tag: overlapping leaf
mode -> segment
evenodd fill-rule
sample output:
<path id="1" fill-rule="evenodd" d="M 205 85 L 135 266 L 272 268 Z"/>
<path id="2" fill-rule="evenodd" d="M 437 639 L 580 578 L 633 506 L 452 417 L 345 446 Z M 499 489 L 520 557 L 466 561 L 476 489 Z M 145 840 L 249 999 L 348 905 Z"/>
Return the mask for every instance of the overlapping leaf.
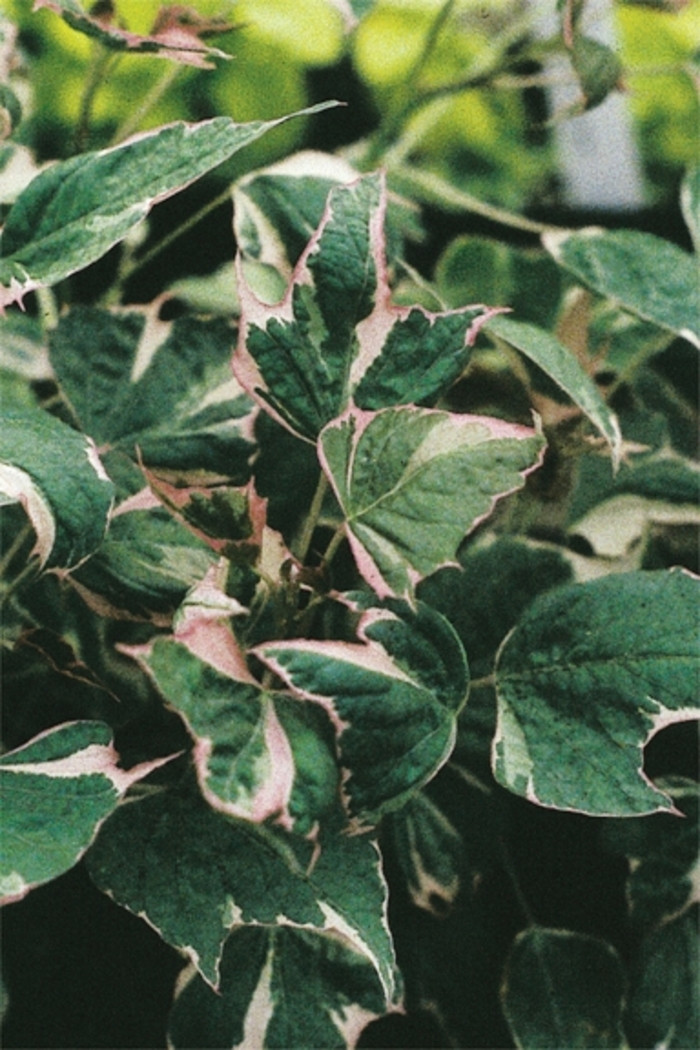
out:
<path id="1" fill-rule="evenodd" d="M 221 982 L 218 994 L 196 975 L 178 993 L 169 1023 L 169 1040 L 173 1049 L 198 1046 L 254 1046 L 258 1048 L 303 1046 L 317 1048 L 355 1045 L 363 1026 L 386 1011 L 386 1002 L 378 977 L 368 960 L 340 939 L 300 930 L 243 928 L 233 931 L 225 946 L 221 967 Z"/>
<path id="2" fill-rule="evenodd" d="M 454 902 L 460 889 L 464 857 L 464 845 L 462 837 L 447 816 L 431 799 L 425 791 L 418 791 L 400 811 L 389 816 L 385 830 L 391 842 L 399 865 L 406 879 L 412 903 L 441 917 Z"/>
<path id="3" fill-rule="evenodd" d="M 624 978 L 619 959 L 612 946 L 599 939 L 568 931 L 531 927 L 517 938 L 512 950 L 502 991 L 503 1008 L 517 1046 L 523 1050 L 585 1050 L 623 1050 L 627 1045 L 622 1028 Z"/>
<path id="4" fill-rule="evenodd" d="M 696 164 L 687 171 L 681 187 L 681 205 L 684 217 L 692 238 L 696 253 L 700 253 L 700 164 Z"/>
<path id="5" fill-rule="evenodd" d="M 94 308 L 76 307 L 62 318 L 51 339 L 50 356 L 56 375 L 82 426 L 97 441 L 121 448 L 133 456 L 136 445 L 144 462 L 183 471 L 213 471 L 242 485 L 247 481 L 252 450 L 252 404 L 230 374 L 231 329 L 224 320 L 204 321 L 188 317 L 167 324 L 138 312 L 114 313 Z"/>
<path id="6" fill-rule="evenodd" d="M 566 586 L 536 600 L 503 644 L 497 660 L 498 724 L 492 759 L 495 776 L 505 787 L 542 805 L 600 815 L 633 815 L 673 809 L 672 801 L 642 773 L 642 750 L 652 733 L 673 722 L 700 716 L 697 700 L 697 684 L 700 665 L 696 634 L 700 580 L 683 570 L 665 572 L 642 572 L 608 576 L 586 584 Z"/>
<path id="7" fill-rule="evenodd" d="M 92 441 L 45 412 L 29 408 L 4 410 L 0 422 L 0 491 L 4 502 L 21 502 L 36 532 L 36 549 L 42 567 L 67 569 L 74 568 L 94 552 L 104 538 L 115 489 L 104 471 Z"/>
<path id="8" fill-rule="evenodd" d="M 143 658 L 165 698 L 182 714 L 196 741 L 194 753 L 198 781 L 204 797 L 216 810 L 259 822 L 272 817 L 302 835 L 317 829 L 318 823 L 333 807 L 337 796 L 338 774 L 329 726 L 317 705 L 305 705 L 289 695 L 265 693 L 241 665 L 225 674 L 219 648 L 213 649 L 217 640 L 209 626 L 211 652 L 202 654 L 219 665 L 211 665 L 190 651 L 186 641 L 159 639 Z M 231 636 L 229 649 L 236 644 Z"/>
<path id="9" fill-rule="evenodd" d="M 106 47 L 113 50 L 148 54 L 201 68 L 214 68 L 209 58 L 229 59 L 231 55 L 206 45 L 200 37 L 215 32 L 225 32 L 235 27 L 217 19 L 209 20 L 202 17 L 195 9 L 173 4 L 162 6 L 149 36 L 130 32 L 114 22 L 110 13 L 102 16 L 85 10 L 79 0 L 34 0 L 34 10 L 47 8 L 60 15 L 69 26 L 97 40 Z"/>
<path id="10" fill-rule="evenodd" d="M 487 322 L 488 331 L 516 348 L 543 370 L 580 408 L 604 437 L 611 448 L 614 465 L 619 465 L 622 439 L 618 422 L 614 414 L 607 405 L 591 377 L 586 374 L 574 355 L 553 336 L 537 326 L 516 321 L 508 317 L 497 317 Z"/>
<path id="11" fill-rule="evenodd" d="M 297 115 L 315 113 L 329 105 L 324 103 L 277 120 L 238 124 L 224 116 L 194 124 L 176 123 L 140 135 L 119 146 L 92 153 L 83 154 L 44 169 L 17 198 L 3 227 L 0 253 L 0 311 L 9 304 L 22 301 L 28 291 L 57 282 L 100 258 L 146 216 L 154 204 L 182 189 L 278 124 Z"/>
<path id="12" fill-rule="evenodd" d="M 221 954 L 230 930 L 241 925 L 288 926 L 337 931 L 370 960 L 380 979 L 387 1000 L 394 996 L 395 982 L 393 950 L 385 918 L 386 892 L 375 843 L 367 837 L 341 835 L 337 822 L 328 822 L 314 863 L 314 846 L 305 839 L 217 813 L 196 793 L 160 793 L 118 809 L 104 825 L 86 860 L 93 880 L 123 906 L 145 918 L 168 943 L 187 953 L 209 985 L 219 986 Z"/>
<path id="13" fill-rule="evenodd" d="M 455 558 L 456 549 L 467 532 L 490 514 L 497 499 L 523 486 L 525 475 L 538 464 L 544 439 L 532 429 L 481 416 L 457 415 L 432 410 L 402 407 L 371 413 L 351 411 L 324 428 L 319 444 L 322 466 L 332 484 L 345 517 L 347 535 L 359 569 L 380 597 L 392 594 L 410 599 L 419 580 Z"/>
<path id="14" fill-rule="evenodd" d="M 420 308 L 398 308 L 391 305 L 384 253 L 384 221 L 386 197 L 382 176 L 369 175 L 351 184 L 332 189 L 322 221 L 299 261 L 284 299 L 274 307 L 261 303 L 247 286 L 239 265 L 239 289 L 242 311 L 241 330 L 233 368 L 244 386 L 278 420 L 301 437 L 314 442 L 322 428 L 349 406 L 352 400 L 364 408 L 429 401 L 450 385 L 465 367 L 479 325 L 494 312 L 481 305 L 433 315 Z"/>
<path id="15" fill-rule="evenodd" d="M 560 265 L 589 287 L 640 317 L 687 339 L 700 348 L 700 285 L 697 259 L 670 242 L 646 233 L 628 230 L 608 231 L 592 227 L 575 233 L 548 233 L 543 236 L 543 243 Z"/>
<path id="16" fill-rule="evenodd" d="M 118 756 L 113 747 L 111 730 L 103 722 L 69 722 L 46 731 L 24 745 L 0 758 L 3 804 L 3 826 L 0 859 L 0 897 L 3 901 L 19 899 L 35 886 L 53 879 L 74 865 L 93 840 L 100 824 L 114 809 L 127 788 L 168 759 L 156 760 L 126 771 L 118 767 Z"/>
<path id="17" fill-rule="evenodd" d="M 398 808 L 434 775 L 450 754 L 454 743 L 457 715 L 467 696 L 468 672 L 463 648 L 448 622 L 428 606 L 419 605 L 415 612 L 402 603 L 393 603 L 389 608 L 369 610 L 361 619 L 360 634 L 364 644 L 316 641 L 271 642 L 255 651 L 299 696 L 323 704 L 336 727 L 341 762 L 346 772 L 343 789 L 351 816 L 361 825 L 376 822 L 383 813 Z"/>

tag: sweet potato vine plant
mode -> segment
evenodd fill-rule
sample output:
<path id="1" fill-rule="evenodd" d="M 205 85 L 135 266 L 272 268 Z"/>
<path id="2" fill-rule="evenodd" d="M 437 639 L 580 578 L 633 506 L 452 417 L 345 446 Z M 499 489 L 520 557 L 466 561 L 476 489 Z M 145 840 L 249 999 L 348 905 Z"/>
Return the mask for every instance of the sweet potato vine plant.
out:
<path id="1" fill-rule="evenodd" d="M 641 386 L 650 357 L 671 345 L 699 344 L 696 259 L 671 243 L 636 231 L 548 230 L 535 260 L 510 249 L 515 271 L 556 297 L 550 326 L 504 303 L 461 304 L 457 245 L 429 285 L 404 265 L 404 243 L 417 218 L 409 193 L 427 182 L 418 169 L 385 170 L 314 152 L 244 176 L 233 187 L 237 259 L 223 312 L 182 294 L 178 316 L 164 321 L 164 297 L 144 308 L 119 305 L 120 283 L 97 306 L 53 298 L 51 289 L 125 241 L 124 266 L 134 265 L 134 231 L 153 208 L 280 123 L 217 118 L 165 126 L 46 167 L 23 187 L 3 222 L 0 267 L 5 376 L 0 456 L 4 540 L 2 598 L 10 700 L 3 774 L 2 895 L 11 904 L 82 860 L 96 886 L 145 921 L 188 962 L 177 985 L 167 1036 L 172 1047 L 354 1047 L 379 1017 L 429 1007 L 447 1045 L 472 1045 L 449 989 L 450 953 L 422 965 L 403 926 L 406 908 L 443 918 L 476 892 L 484 871 L 505 870 L 522 909 L 517 936 L 498 964 L 504 1031 L 521 1047 L 689 1046 L 697 1017 L 692 964 L 695 783 L 677 776 L 653 782 L 643 769 L 644 745 L 662 727 L 695 718 L 697 576 L 660 552 L 697 522 L 697 468 L 667 442 L 639 438 Z M 593 816 L 610 848 L 634 858 L 628 888 L 635 949 L 626 956 L 589 930 L 547 925 L 525 899 L 508 842 L 513 816 L 535 807 Z M 135 48 L 201 64 L 211 52 L 181 12 L 142 40 L 85 12 L 75 0 L 42 3 L 106 48 Z M 698 180 L 691 172 L 682 199 L 690 232 L 698 238 Z M 612 408 L 637 401 L 629 438 Z M 9 87 L 3 101 L 10 125 L 15 109 Z M 661 989 L 667 966 L 679 991 Z M 578 23 L 564 4 L 568 37 Z"/>

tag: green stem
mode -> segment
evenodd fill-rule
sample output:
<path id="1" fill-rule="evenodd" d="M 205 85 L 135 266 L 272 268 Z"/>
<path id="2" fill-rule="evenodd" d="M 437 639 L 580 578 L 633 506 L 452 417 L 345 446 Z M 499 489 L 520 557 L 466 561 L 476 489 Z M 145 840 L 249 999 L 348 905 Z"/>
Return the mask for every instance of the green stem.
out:
<path id="1" fill-rule="evenodd" d="M 40 563 L 38 557 L 27 563 L 27 564 L 19 574 L 13 580 L 9 582 L 0 595 L 0 606 L 4 605 L 13 594 L 22 586 L 26 583 L 32 581 L 38 574 L 40 570 Z"/>
<path id="2" fill-rule="evenodd" d="M 144 118 L 170 88 L 181 71 L 182 66 L 172 62 L 147 94 L 140 106 L 129 115 L 118 128 L 109 144 L 113 146 L 122 142 L 136 131 Z"/>
<path id="3" fill-rule="evenodd" d="M 338 527 L 326 549 L 323 556 L 323 563 L 327 566 L 331 563 L 338 549 L 346 537 L 345 526 L 345 522 L 342 522 Z"/>
<path id="4" fill-rule="evenodd" d="M 323 503 L 328 487 L 328 481 L 325 474 L 321 471 L 315 493 L 312 502 L 296 547 L 295 556 L 302 565 L 306 561 L 314 532 L 317 527 Z"/>
<path id="5" fill-rule="evenodd" d="M 540 235 L 547 232 L 565 229 L 551 224 L 538 222 L 481 200 L 460 189 L 433 173 L 406 167 L 390 171 L 392 188 L 401 193 L 416 197 L 424 202 L 442 206 L 445 210 L 470 212 L 511 228 Z"/>
<path id="6" fill-rule="evenodd" d="M 0 578 L 4 577 L 6 571 L 9 566 L 16 555 L 32 533 L 32 527 L 28 522 L 17 534 L 12 542 L 5 552 L 0 560 Z"/>
<path id="7" fill-rule="evenodd" d="M 197 225 L 200 221 L 217 208 L 231 199 L 231 188 L 227 186 L 226 190 L 205 205 L 150 249 L 140 258 L 132 262 L 131 266 L 126 267 L 120 279 L 120 287 L 123 288 L 124 284 L 137 272 L 149 264 L 181 236 Z"/>
<path id="8" fill-rule="evenodd" d="M 439 10 L 428 31 L 423 47 L 394 96 L 395 104 L 382 123 L 375 138 L 370 144 L 365 160 L 366 167 L 370 169 L 376 166 L 390 144 L 396 137 L 405 120 L 415 108 L 416 84 L 435 46 L 444 26 L 450 17 L 455 6 L 456 0 L 447 0 Z"/>
<path id="9" fill-rule="evenodd" d="M 99 42 L 95 42 L 92 56 L 81 100 L 79 112 L 70 151 L 72 156 L 82 152 L 85 146 L 90 126 L 94 101 L 98 91 L 105 79 L 110 65 L 117 61 L 120 56 L 102 46 Z"/>

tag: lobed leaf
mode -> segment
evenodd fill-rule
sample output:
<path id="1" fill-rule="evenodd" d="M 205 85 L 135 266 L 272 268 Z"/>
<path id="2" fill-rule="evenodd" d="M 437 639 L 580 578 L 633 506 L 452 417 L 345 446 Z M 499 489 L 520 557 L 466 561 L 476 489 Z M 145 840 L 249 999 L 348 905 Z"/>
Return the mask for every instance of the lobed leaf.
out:
<path id="1" fill-rule="evenodd" d="M 20 899 L 31 889 L 58 876 L 75 864 L 93 840 L 101 823 L 115 808 L 127 788 L 170 759 L 158 759 L 125 771 L 117 766 L 119 757 L 113 747 L 111 729 L 103 723 L 82 721 L 63 724 L 43 732 L 21 747 L 0 757 L 3 803 L 3 831 L 0 843 L 0 898 L 5 902 Z"/>
<path id="2" fill-rule="evenodd" d="M 254 1046 L 261 1049 L 269 1047 L 354 1047 L 365 1024 L 386 1012 L 386 1003 L 382 987 L 370 962 L 341 939 L 296 929 L 235 928 L 223 949 L 220 989 L 216 993 L 196 974 L 178 993 L 169 1021 L 169 1043 L 174 1049 L 197 1046 Z"/>
<path id="3" fill-rule="evenodd" d="M 453 383 L 465 367 L 479 327 L 494 311 L 479 305 L 433 315 L 418 307 L 410 309 L 391 306 L 384 247 L 385 187 L 382 175 L 374 174 L 331 190 L 323 220 L 297 263 L 287 293 L 280 303 L 270 306 L 259 301 L 245 282 L 242 262 L 239 256 L 239 289 L 242 313 L 239 341 L 233 363 L 236 374 L 243 385 L 273 417 L 303 439 L 315 442 L 322 428 L 354 403 L 364 408 L 429 401 Z"/>
<path id="4" fill-rule="evenodd" d="M 700 288 L 697 259 L 670 242 L 643 232 L 627 230 L 608 231 L 592 227 L 573 233 L 548 233 L 542 236 L 544 245 L 560 265 L 593 290 L 615 301 L 618 305 L 644 319 L 687 339 L 700 348 Z"/>
<path id="5" fill-rule="evenodd" d="M 92 879 L 118 903 L 146 919 L 168 943 L 188 954 L 205 980 L 214 988 L 219 987 L 221 955 L 229 932 L 237 926 L 289 926 L 339 932 L 370 961 L 379 976 L 387 1001 L 394 997 L 395 983 L 393 949 L 385 918 L 386 892 L 375 843 L 369 838 L 341 835 L 337 822 L 327 823 L 318 849 L 305 839 L 215 812 L 198 793 L 160 793 L 118 809 L 104 825 L 86 860 Z"/>
<path id="6" fill-rule="evenodd" d="M 227 321 L 182 317 L 170 324 L 158 321 L 153 315 L 138 312 L 118 313 L 79 305 L 63 316 L 51 336 L 50 359 L 62 389 L 84 430 L 101 443 L 108 443 L 134 457 L 136 446 L 144 462 L 181 471 L 213 471 L 244 485 L 250 474 L 249 460 L 254 448 L 252 437 L 252 403 L 230 374 L 230 349 L 232 333 Z"/>
<path id="7" fill-rule="evenodd" d="M 17 198 L 3 227 L 0 254 L 0 308 L 22 300 L 30 290 L 55 283 L 95 261 L 125 237 L 155 205 L 196 180 L 272 128 L 293 117 L 321 111 L 334 103 L 323 103 L 276 120 L 238 124 L 224 116 L 194 124 L 174 123 L 139 135 L 118 146 L 96 152 L 83 154 L 44 169 Z"/>
<path id="8" fill-rule="evenodd" d="M 359 632 L 364 644 L 313 640 L 270 643 L 259 647 L 255 653 L 301 697 L 318 702 L 327 710 L 336 729 L 341 763 L 346 771 L 342 790 L 350 813 L 358 826 L 374 824 L 384 813 L 399 808 L 438 771 L 451 752 L 455 737 L 457 715 L 467 697 L 468 671 L 463 648 L 448 622 L 428 606 L 419 604 L 415 611 L 397 601 L 382 609 L 371 609 L 362 616 Z"/>
<path id="9" fill-rule="evenodd" d="M 507 317 L 495 317 L 486 323 L 487 331 L 517 349 L 544 371 L 576 404 L 604 437 L 610 447 L 615 467 L 619 465 L 622 448 L 622 438 L 617 418 L 605 402 L 592 378 L 584 371 L 574 355 L 553 336 L 537 326 L 517 321 Z"/>
<path id="10" fill-rule="evenodd" d="M 0 493 L 4 502 L 21 502 L 36 533 L 36 552 L 42 567 L 54 569 L 73 569 L 90 556 L 103 541 L 112 507 L 114 488 L 103 468 L 91 439 L 77 432 L 46 412 L 32 408 L 13 408 L 2 411 L 0 431 Z"/>
<path id="11" fill-rule="evenodd" d="M 367 414 L 352 410 L 326 427 L 320 436 L 319 451 L 322 467 L 331 482 L 343 512 L 347 536 L 360 572 L 380 597 L 394 595 L 411 599 L 418 581 L 454 559 L 455 551 L 466 534 L 490 514 L 497 499 L 523 486 L 525 476 L 540 463 L 544 439 L 532 429 L 481 416 L 460 415 L 411 407 L 398 407 Z"/>
<path id="12" fill-rule="evenodd" d="M 207 662 L 190 650 L 187 635 L 180 642 L 176 639 L 159 639 L 140 658 L 150 670 L 163 695 L 182 716 L 195 739 L 194 758 L 200 790 L 210 805 L 221 812 L 258 822 L 273 818 L 286 828 L 304 835 L 317 830 L 318 823 L 336 803 L 338 773 L 328 728 L 315 705 L 302 705 L 293 697 L 264 692 L 243 666 L 225 673 L 219 648 L 201 655 Z M 210 642 L 216 642 L 210 625 Z"/>
<path id="13" fill-rule="evenodd" d="M 623 1050 L 627 1045 L 621 1026 L 624 988 L 623 972 L 618 956 L 612 946 L 599 939 L 568 931 L 531 927 L 516 938 L 508 963 L 502 994 L 503 1009 L 517 1046 L 523 1050 L 585 1050 Z"/>
<path id="14" fill-rule="evenodd" d="M 536 599 L 503 644 L 497 659 L 498 724 L 492 752 L 493 773 L 502 785 L 540 805 L 598 815 L 637 815 L 675 808 L 667 795 L 655 787 L 642 772 L 642 751 L 647 740 L 664 725 L 700 716 L 695 692 L 700 661 L 696 640 L 698 579 L 681 569 L 668 572 L 639 572 L 604 577 L 588 583 L 565 586 Z"/>

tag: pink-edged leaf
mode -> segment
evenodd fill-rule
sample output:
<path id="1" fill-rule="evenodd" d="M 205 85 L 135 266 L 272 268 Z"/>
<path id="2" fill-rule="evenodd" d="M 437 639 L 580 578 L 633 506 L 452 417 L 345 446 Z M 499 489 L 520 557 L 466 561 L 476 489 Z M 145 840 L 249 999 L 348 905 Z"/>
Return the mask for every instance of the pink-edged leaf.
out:
<path id="1" fill-rule="evenodd" d="M 295 116 L 316 113 L 336 103 L 323 103 L 275 120 L 238 124 L 226 116 L 191 124 L 179 122 L 137 135 L 120 145 L 96 152 L 82 154 L 44 169 L 16 199 L 4 224 L 0 250 L 0 312 L 11 303 L 20 303 L 28 292 L 57 282 L 100 258 L 144 219 L 154 205 L 187 186 L 274 127 Z"/>
<path id="2" fill-rule="evenodd" d="M 361 407 L 371 409 L 432 400 L 452 384 L 464 369 L 479 327 L 497 311 L 478 305 L 433 315 L 420 308 L 392 307 L 386 266 L 384 224 L 386 208 L 386 190 L 382 174 L 373 174 L 331 190 L 321 222 L 298 262 L 285 296 L 278 304 L 268 305 L 258 300 L 246 283 L 240 257 L 238 267 L 242 317 L 234 370 L 242 384 L 272 416 L 299 436 L 315 442 L 321 428 L 355 402 Z"/>
<path id="3" fill-rule="evenodd" d="M 41 733 L 26 744 L 0 757 L 0 775 L 3 798 L 3 831 L 0 837 L 0 898 L 3 903 L 19 899 L 34 887 L 56 877 L 73 866 L 92 842 L 102 822 L 113 811 L 128 788 L 175 756 L 156 759 L 126 770 L 118 766 L 119 757 L 113 746 L 111 729 L 103 723 L 82 721 L 63 724 Z"/>
<path id="4" fill-rule="evenodd" d="M 351 410 L 325 428 L 320 437 L 319 452 L 322 466 L 332 485 L 344 513 L 347 536 L 360 572 L 380 597 L 391 595 L 412 599 L 416 582 L 453 560 L 463 536 L 490 514 L 497 499 L 522 487 L 526 475 L 540 463 L 544 445 L 543 437 L 533 429 L 487 417 L 456 414 L 412 407 L 398 407 L 373 413 Z"/>
<path id="5" fill-rule="evenodd" d="M 395 959 L 386 916 L 387 892 L 376 842 L 369 836 L 347 836 L 335 810 L 324 824 L 317 843 L 270 826 L 263 826 L 215 812 L 198 794 L 183 787 L 179 791 L 158 793 L 117 810 L 105 824 L 86 859 L 94 882 L 120 904 L 146 919 L 166 942 L 185 952 L 211 987 L 219 988 L 221 956 L 230 931 L 244 925 L 274 927 L 294 926 L 339 934 L 370 961 L 380 978 L 387 1002 L 394 998 L 396 987 Z"/>
<path id="6" fill-rule="evenodd" d="M 222 813 L 259 823 L 271 819 L 287 829 L 304 834 L 315 833 L 319 822 L 337 800 L 338 775 L 331 729 L 323 713 L 291 696 L 263 691 L 247 669 L 233 636 L 222 621 L 200 621 L 194 635 L 191 625 L 171 638 L 161 638 L 145 648 L 129 650 L 149 671 L 167 702 L 181 714 L 194 740 L 193 756 L 200 790 L 210 806 Z"/>
<path id="7" fill-rule="evenodd" d="M 46 8 L 58 14 L 72 28 L 98 40 L 105 47 L 114 50 L 148 54 L 204 69 L 215 68 L 211 58 L 230 59 L 232 55 L 204 44 L 202 37 L 212 34 L 229 32 L 237 27 L 220 19 L 207 19 L 191 7 L 179 4 L 168 4 L 161 6 L 149 35 L 131 32 L 115 23 L 111 4 L 106 7 L 105 13 L 86 12 L 79 0 L 34 0 L 34 11 Z"/>
<path id="8" fill-rule="evenodd" d="M 254 652 L 302 698 L 317 702 L 327 711 L 336 730 L 343 772 L 343 794 L 349 812 L 358 827 L 374 824 L 384 813 L 398 808 L 435 774 L 448 757 L 454 744 L 457 715 L 467 696 L 468 672 L 464 651 L 451 625 L 438 613 L 420 602 L 415 612 L 402 602 L 390 602 L 384 608 L 365 611 L 359 625 L 361 644 L 316 640 L 267 643 Z"/>

